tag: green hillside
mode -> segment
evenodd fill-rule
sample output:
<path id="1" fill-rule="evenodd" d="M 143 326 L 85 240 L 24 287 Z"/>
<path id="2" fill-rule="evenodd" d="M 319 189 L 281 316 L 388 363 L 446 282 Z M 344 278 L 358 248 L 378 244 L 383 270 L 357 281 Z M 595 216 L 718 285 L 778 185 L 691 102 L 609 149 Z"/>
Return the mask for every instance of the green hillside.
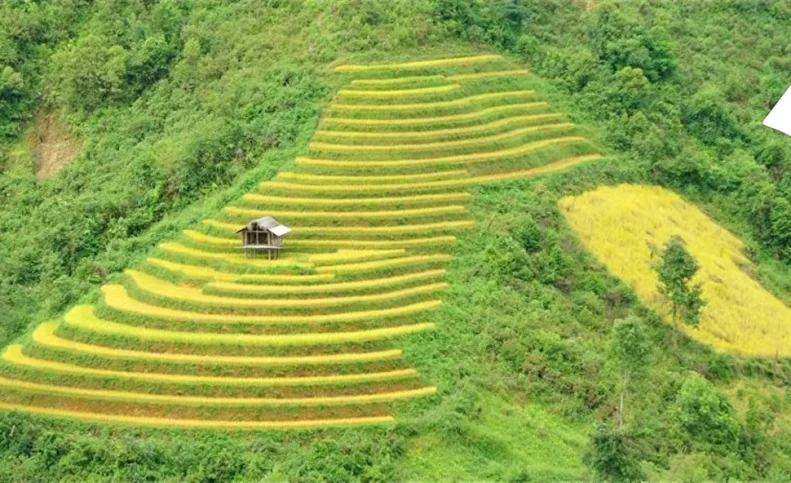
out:
<path id="1" fill-rule="evenodd" d="M 329 105 L 307 153 L 270 180 L 175 240 L 160 244 L 144 264 L 103 287 L 99 304 L 71 307 L 59 324 L 46 322 L 34 329 L 28 342 L 10 345 L 3 353 L 1 409 L 84 420 L 170 427 L 205 428 L 278 429 L 393 423 L 389 402 L 434 394 L 437 388 L 424 382 L 398 347 L 397 339 L 435 329 L 430 312 L 441 306 L 446 268 L 458 230 L 476 228 L 464 205 L 471 198 L 465 188 L 562 170 L 601 158 L 573 124 L 563 120 L 533 88 L 526 70 L 515 69 L 496 54 L 394 64 L 340 65 L 333 70 L 352 78 Z M 249 221 L 269 215 L 293 227 L 284 256 L 241 253 L 238 229 Z"/>
<path id="2" fill-rule="evenodd" d="M 791 478 L 791 366 L 782 353 L 769 356 L 731 335 L 758 330 L 726 308 L 790 303 L 791 190 L 788 175 L 791 141 L 760 126 L 760 119 L 791 77 L 787 39 L 791 10 L 782 2 L 717 2 L 707 7 L 663 2 L 524 2 L 518 1 L 162 2 L 63 0 L 55 2 L 10 2 L 0 7 L 0 260 L 0 480 L 5 481 L 619 481 L 786 480 Z M 668 318 L 665 304 L 608 262 L 653 258 L 669 235 L 699 233 L 701 224 L 733 233 L 738 256 L 705 242 L 689 245 L 705 269 L 703 332 Z M 236 230 L 252 219 L 268 215 L 293 228 L 278 258 L 244 256 Z M 683 196 L 656 209 L 615 198 L 596 200 L 597 188 L 626 185 L 649 200 L 650 184 Z M 760 314 L 780 346 L 791 326 L 786 311 Z M 645 240 L 597 250 L 620 236 L 616 223 L 631 223 Z M 726 291 L 725 264 L 751 291 Z"/>

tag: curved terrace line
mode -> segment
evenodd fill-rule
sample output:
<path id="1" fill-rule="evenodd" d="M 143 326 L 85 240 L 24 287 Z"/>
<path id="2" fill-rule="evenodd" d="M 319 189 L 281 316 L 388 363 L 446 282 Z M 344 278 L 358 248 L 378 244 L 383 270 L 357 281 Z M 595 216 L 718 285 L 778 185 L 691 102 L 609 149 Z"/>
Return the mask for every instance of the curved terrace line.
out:
<path id="1" fill-rule="evenodd" d="M 327 365 L 360 362 L 372 362 L 397 359 L 403 356 L 403 352 L 398 349 L 371 352 L 351 353 L 305 356 L 280 356 L 276 357 L 203 355 L 172 353 L 148 352 L 116 348 L 84 343 L 62 338 L 56 335 L 57 323 L 53 322 L 44 322 L 33 333 L 32 340 L 39 345 L 64 351 L 116 359 L 150 361 L 160 361 L 164 363 L 175 363 L 213 365 L 269 366 Z"/>
<path id="2" fill-rule="evenodd" d="M 64 321 L 67 325 L 101 334 L 127 337 L 150 341 L 184 343 L 207 345 L 281 346 L 308 346 L 359 343 L 393 338 L 434 329 L 436 324 L 426 322 L 376 329 L 346 332 L 308 333 L 281 335 L 262 335 L 186 332 L 147 328 L 123 324 L 91 317 L 81 317 L 73 310 L 64 315 Z M 92 306 L 87 306 L 92 315 L 93 311 Z"/>

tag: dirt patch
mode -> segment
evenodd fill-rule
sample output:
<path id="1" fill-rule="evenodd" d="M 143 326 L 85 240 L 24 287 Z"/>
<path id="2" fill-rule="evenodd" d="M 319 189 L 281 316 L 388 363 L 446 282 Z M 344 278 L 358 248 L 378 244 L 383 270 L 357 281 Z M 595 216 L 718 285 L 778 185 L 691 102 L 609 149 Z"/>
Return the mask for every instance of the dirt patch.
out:
<path id="1" fill-rule="evenodd" d="M 61 169 L 64 165 L 74 160 L 81 150 L 81 143 L 70 134 L 66 128 L 53 115 L 39 115 L 25 139 L 32 156 L 34 170 L 38 179 L 45 179 L 51 176 Z"/>
<path id="2" fill-rule="evenodd" d="M 583 5 L 586 11 L 589 12 L 593 10 L 600 2 L 600 0 L 580 0 Z"/>

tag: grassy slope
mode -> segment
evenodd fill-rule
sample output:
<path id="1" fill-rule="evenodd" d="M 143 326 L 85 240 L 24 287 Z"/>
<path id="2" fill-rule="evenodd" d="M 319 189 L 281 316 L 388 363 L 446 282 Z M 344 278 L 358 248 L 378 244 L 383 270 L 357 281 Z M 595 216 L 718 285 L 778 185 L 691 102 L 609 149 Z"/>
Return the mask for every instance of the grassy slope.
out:
<path id="1" fill-rule="evenodd" d="M 470 435 L 476 440 L 480 440 L 480 445 L 476 444 L 476 460 L 500 460 L 500 463 L 488 468 L 483 468 L 472 465 L 463 473 L 456 473 L 455 476 L 468 478 L 483 477 L 495 477 L 516 468 L 533 473 L 537 471 L 546 476 L 553 475 L 553 463 L 557 461 L 564 470 L 554 475 L 561 477 L 579 476 L 581 469 L 581 460 L 580 456 L 584 440 L 584 431 L 577 431 L 576 436 L 572 436 L 573 429 L 561 428 L 556 436 L 555 424 L 564 424 L 557 416 L 545 415 L 539 404 L 524 408 L 519 404 L 510 403 L 504 393 L 497 396 L 484 392 L 480 394 L 487 399 L 485 412 L 480 422 L 475 423 Z M 516 448 L 511 447 L 520 437 L 521 433 L 531 428 L 535 431 L 538 439 L 557 440 L 551 448 L 546 444 Z M 428 477 L 435 478 L 443 475 L 443 470 L 429 467 L 417 466 L 415 476 L 424 478 Z M 424 464 L 432 464 L 432 454 L 426 450 L 419 453 L 425 457 Z M 524 424 L 508 426 L 508 418 L 518 417 Z M 428 441 L 437 435 L 427 434 Z M 419 440 L 416 444 L 418 449 L 421 443 Z M 441 420 L 441 415 L 433 416 Z M 464 356 L 457 355 L 462 361 Z M 413 449 L 412 454 L 418 454 Z"/>
<path id="2" fill-rule="evenodd" d="M 548 187 L 543 180 L 513 183 L 499 189 L 479 188 L 472 209 L 479 226 L 491 227 L 490 233 L 471 232 L 460 241 L 451 275 L 452 289 L 439 317 L 441 330 L 434 335 L 415 338 L 406 351 L 430 379 L 443 383 L 444 394 L 402 412 L 405 422 L 401 430 L 406 436 L 407 460 L 399 472 L 405 478 L 426 479 L 444 477 L 466 479 L 517 476 L 521 471 L 548 479 L 564 479 L 585 476 L 580 459 L 593 415 L 576 393 L 576 389 L 591 390 L 582 379 L 555 372 L 556 381 L 537 382 L 535 371 L 551 370 L 556 361 L 531 360 L 535 367 L 527 367 L 523 359 L 543 353 L 542 344 L 553 340 L 561 352 L 569 350 L 568 342 L 592 348 L 601 345 L 609 319 L 627 311 L 630 305 L 606 309 L 599 304 L 589 306 L 591 293 L 568 286 L 568 282 L 585 283 L 587 269 L 576 268 L 562 253 L 570 248 L 558 245 L 563 238 L 570 239 L 568 230 L 561 230 L 560 240 L 551 238 L 559 219 L 552 200 L 564 191 L 580 189 L 581 172 L 588 174 L 584 186 L 591 186 L 603 173 L 623 177 L 610 169 L 592 166 L 562 176 Z M 534 219 L 550 218 L 549 239 L 542 240 L 542 254 L 550 253 L 561 260 L 540 260 L 540 283 L 521 271 L 525 262 L 518 242 L 526 212 Z M 581 366 L 573 349 L 562 358 L 570 358 L 572 373 L 580 367 L 592 372 L 603 363 L 595 358 Z M 572 313 L 581 310 L 590 318 L 585 326 L 563 313 L 566 309 Z M 572 384 L 572 394 L 559 394 L 554 384 Z M 537 344 L 538 353 L 518 344 Z M 572 248 L 572 256 L 581 257 L 580 251 Z M 537 311 L 536 300 L 547 306 Z M 364 432 L 376 438 L 376 430 Z M 602 402 L 588 401 L 595 408 Z M 537 332 L 544 342 L 533 339 Z M 461 467 L 450 462 L 467 462 Z M 523 333 L 518 338 L 513 330 Z"/>
<path id="3" fill-rule="evenodd" d="M 559 405 L 560 400 L 540 401 L 540 390 L 514 368 L 514 361 L 503 361 L 500 345 L 511 330 L 529 330 L 518 315 L 530 313 L 532 293 L 518 293 L 497 267 L 512 270 L 518 261 L 499 260 L 499 256 L 518 256 L 519 246 L 515 244 L 498 255 L 503 239 L 510 239 L 521 224 L 520 218 L 529 204 L 531 181 L 475 187 L 470 208 L 476 223 L 475 229 L 460 233 L 449 272 L 450 288 L 444 293 L 444 303 L 436 317 L 438 327 L 435 331 L 404 341 L 407 357 L 424 374 L 440 387 L 439 395 L 424 402 L 409 403 L 398 416 L 409 434 L 415 435 L 407 441 L 407 459 L 400 471 L 402 478 L 409 480 L 457 479 L 462 480 L 519 478 L 526 475 L 542 480 L 563 480 L 584 478 L 588 474 L 581 461 L 592 419 L 572 403 Z M 539 79 L 531 78 L 532 85 L 543 97 L 546 87 Z M 393 56 L 393 62 L 411 57 L 408 52 L 403 56 Z"/>
<path id="4" fill-rule="evenodd" d="M 540 481 L 563 481 L 580 479 L 586 474 L 582 462 L 581 455 L 587 442 L 588 426 L 567 421 L 547 411 L 546 407 L 536 404 L 515 404 L 503 395 L 484 394 L 479 399 L 481 413 L 469 425 L 464 436 L 459 438 L 449 438 L 445 435 L 431 433 L 419 436 L 409 443 L 409 453 L 403 469 L 404 478 L 408 480 L 448 480 L 499 479 L 516 478 L 523 474 Z"/>
<path id="5" fill-rule="evenodd" d="M 452 471 L 444 462 L 446 451 L 433 448 L 426 442 L 458 438 L 464 443 L 452 445 L 458 452 L 475 461 L 481 450 L 473 436 L 482 420 L 491 425 L 486 409 L 494 395 L 502 401 L 493 407 L 521 415 L 522 396 L 532 403 L 526 407 L 553 422 L 547 431 L 549 441 L 558 442 L 569 451 L 549 450 L 535 461 L 550 461 L 558 455 L 569 455 L 563 468 L 580 468 L 582 447 L 574 445 L 575 438 L 563 438 L 570 427 L 582 438 L 595 421 L 609 421 L 615 409 L 615 386 L 606 353 L 607 335 L 612 320 L 635 312 L 650 321 L 653 344 L 651 370 L 627 398 L 627 420 L 640 435 L 641 443 L 655 445 L 659 454 L 672 454 L 689 443 L 680 442 L 687 437 L 675 433 L 673 416 L 668 410 L 684 372 L 694 368 L 727 385 L 731 377 L 747 373 L 750 388 L 766 384 L 784 384 L 788 379 L 788 364 L 718 355 L 695 342 L 685 341 L 676 353 L 665 350 L 677 336 L 654 315 L 639 307 L 627 287 L 607 274 L 583 249 L 557 209 L 560 197 L 622 182 L 648 182 L 641 174 L 632 170 L 625 158 L 585 166 L 550 178 L 514 182 L 475 190 L 471 209 L 478 227 L 487 227 L 462 238 L 455 251 L 446 306 L 440 311 L 438 341 L 420 340 L 413 357 L 433 345 L 444 357 L 433 357 L 417 367 L 452 387 L 440 385 L 440 394 L 454 394 L 446 399 L 437 419 L 458 418 L 456 425 L 432 429 L 418 439 L 411 457 L 418 476 L 447 474 Z M 790 470 L 782 454 L 790 433 L 780 428 L 773 439 L 778 445 L 755 449 L 768 454 L 777 478 Z M 660 459 L 658 471 L 647 465 L 646 472 L 656 478 L 672 478 L 693 474 L 693 468 L 684 466 L 683 458 Z M 539 87 L 561 111 L 567 101 L 544 82 Z M 741 471 L 718 459 L 722 473 L 710 468 L 703 470 L 705 478 L 720 478 L 729 471 Z M 467 465 L 466 478 L 487 477 L 487 465 Z M 549 473 L 545 477 L 569 478 L 568 472 Z M 714 374 L 727 367 L 722 379 Z M 583 469 L 576 477 L 590 476 Z M 520 467 L 518 456 L 511 467 Z M 506 434 L 514 428 L 498 428 Z"/>
<path id="6" fill-rule="evenodd" d="M 498 399 L 492 399 L 492 407 L 501 406 L 501 411 L 492 411 L 490 414 L 491 420 L 482 421 L 476 432 L 480 433 L 480 436 L 475 436 L 485 439 L 497 439 L 490 426 L 503 426 L 503 420 L 509 413 L 522 412 L 518 407 L 512 407 L 496 400 Z M 576 463 L 568 462 L 563 466 L 569 468 L 573 466 L 579 471 L 579 457 L 582 435 L 578 435 L 577 441 L 570 442 L 577 448 L 563 451 L 564 454 L 577 454 Z M 530 453 L 536 452 L 535 449 L 525 452 L 517 451 L 511 456 L 518 462 L 518 466 L 523 466 L 530 465 L 529 461 L 531 460 Z M 536 418 L 535 413 L 541 410 L 537 407 L 532 407 L 525 411 L 526 423 L 527 427 L 534 426 L 536 423 L 526 418 Z M 516 433 L 509 437 L 502 435 L 498 438 L 504 438 L 496 444 L 503 446 L 508 446 L 508 441 L 518 437 Z M 493 475 L 503 470 L 503 468 L 486 470 L 486 474 Z M 550 430 L 539 428 L 538 437 L 545 437 L 540 433 L 545 433 Z M 480 457 L 489 457 L 488 452 L 484 452 Z M 521 427 L 517 430 L 522 431 L 526 427 Z M 566 437 L 561 437 L 560 440 L 569 439 Z M 546 472 L 549 468 L 544 468 L 542 471 Z M 533 454 L 532 459 L 537 457 Z M 143 282 L 150 283 L 143 279 Z M 507 449 L 503 447 L 503 452 Z M 541 460 L 547 458 L 537 458 Z M 566 472 L 566 477 L 570 474 Z"/>
<path id="7" fill-rule="evenodd" d="M 416 479 L 452 474 L 461 478 L 501 478 L 518 473 L 517 467 L 539 468 L 554 460 L 580 475 L 583 440 L 593 421 L 610 419 L 614 397 L 611 377 L 597 372 L 605 367 L 603 352 L 609 320 L 640 309 L 628 299 L 628 290 L 606 275 L 576 247 L 573 235 L 562 225 L 554 204 L 560 196 L 592 188 L 599 182 L 640 181 L 638 176 L 612 162 L 608 166 L 586 168 L 546 181 L 516 182 L 497 190 L 482 188 L 472 209 L 477 222 L 494 228 L 491 234 L 472 234 L 458 245 L 448 302 L 439 316 L 441 332 L 417 339 L 407 348 L 409 355 L 445 392 L 419 405 L 402 407 L 405 423 L 396 431 L 371 430 L 313 434 L 293 437 L 274 436 L 265 444 L 251 438 L 210 433 L 187 436 L 168 432 L 85 431 L 83 425 L 49 422 L 30 424 L 15 417 L 4 419 L 3 427 L 19 437 L 3 441 L 5 478 L 48 469 L 61 475 L 136 477 L 148 475 L 179 482 L 188 474 L 196 479 L 234 475 L 245 481 L 267 474 L 272 479 L 289 476 L 308 480 L 322 475 L 327 479 L 410 477 Z M 676 356 L 654 353 L 656 382 L 636 390 L 632 420 L 643 420 L 655 436 L 646 436 L 646 441 L 657 442 L 671 422 L 662 415 L 675 381 L 663 372 L 719 365 L 722 361 L 694 344 L 681 346 L 684 353 Z M 231 189 L 163 224 L 141 242 L 144 249 L 244 192 L 257 181 L 272 176 L 272 166 L 285 164 L 296 152 L 284 149 L 264 158 L 261 167 Z M 540 250 L 525 256 L 522 246 L 530 218 L 541 225 Z M 511 421 L 512 416 L 537 432 L 529 444 Z M 627 293 L 623 303 L 613 306 L 600 300 L 606 293 Z M 46 448 L 48 443 L 70 457 L 47 456 L 25 444 Z M 665 328 L 655 323 L 651 332 L 657 347 L 665 341 Z M 460 471 L 446 462 L 450 456 L 467 463 Z M 518 450 L 510 449 L 503 449 L 505 441 L 518 441 Z M 124 468 L 115 463 L 119 454 L 128 455 Z M 562 448 L 524 455 L 535 444 L 536 449 Z M 469 47 L 440 47 L 444 53 Z M 788 439 L 787 432 L 775 436 L 776 440 Z M 451 455 L 439 443 L 456 449 Z M 106 440 L 121 441 L 108 448 Z M 361 454 L 358 459 L 340 455 Z M 391 57 L 410 58 L 411 53 Z M 750 384 L 763 384 L 759 377 Z M 570 477 L 562 471 L 555 476 Z"/>

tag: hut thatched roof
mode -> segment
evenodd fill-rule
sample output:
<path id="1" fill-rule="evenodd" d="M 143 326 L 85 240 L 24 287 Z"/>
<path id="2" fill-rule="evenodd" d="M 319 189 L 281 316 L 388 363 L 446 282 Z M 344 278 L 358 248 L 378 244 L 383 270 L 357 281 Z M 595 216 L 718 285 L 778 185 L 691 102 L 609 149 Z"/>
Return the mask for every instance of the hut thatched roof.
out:
<path id="1" fill-rule="evenodd" d="M 277 236 L 282 236 L 290 232 L 290 228 L 280 223 L 271 216 L 266 216 L 251 221 L 243 227 L 236 231 L 237 233 L 245 231 L 261 231 L 266 230 Z"/>

